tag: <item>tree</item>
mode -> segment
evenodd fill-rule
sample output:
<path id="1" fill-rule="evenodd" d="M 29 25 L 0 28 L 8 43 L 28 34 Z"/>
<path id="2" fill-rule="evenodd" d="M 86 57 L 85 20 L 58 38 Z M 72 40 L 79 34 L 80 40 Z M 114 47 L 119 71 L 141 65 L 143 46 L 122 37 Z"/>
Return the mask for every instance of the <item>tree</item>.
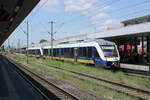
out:
<path id="1" fill-rule="evenodd" d="M 39 43 L 48 42 L 47 40 L 43 39 L 41 39 Z"/>

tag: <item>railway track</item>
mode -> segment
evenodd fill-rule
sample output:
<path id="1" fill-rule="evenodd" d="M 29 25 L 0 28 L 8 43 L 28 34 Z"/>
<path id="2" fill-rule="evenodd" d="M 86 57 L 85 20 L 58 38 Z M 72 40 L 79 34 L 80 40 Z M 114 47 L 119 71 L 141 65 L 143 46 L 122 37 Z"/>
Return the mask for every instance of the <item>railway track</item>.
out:
<path id="1" fill-rule="evenodd" d="M 91 75 L 79 72 L 70 70 L 63 68 L 62 68 L 55 66 L 50 65 L 42 63 L 38 63 L 49 67 L 50 67 L 62 70 L 69 72 L 70 72 L 77 75 L 86 77 L 91 78 L 96 80 L 101 81 L 107 84 L 108 85 L 110 85 L 110 88 L 117 90 L 119 92 L 120 92 L 133 96 L 143 100 L 147 100 L 150 99 L 150 91 L 138 88 L 124 84 L 113 81 L 108 80 L 101 77 L 98 77 Z"/>
<path id="2" fill-rule="evenodd" d="M 128 95 L 136 97 L 142 100 L 149 100 L 150 98 L 150 91 L 149 91 L 142 89 L 134 87 L 124 84 L 113 81 L 108 80 L 101 77 L 98 77 L 91 75 L 79 72 L 70 70 L 63 68 L 62 68 L 55 66 L 50 65 L 42 63 L 38 63 L 49 67 L 50 67 L 62 70 L 73 73 L 74 74 L 85 77 L 94 79 L 105 83 L 105 85 L 106 87 L 113 89 L 119 92 L 124 93 Z M 106 86 L 106 85 L 108 85 L 110 86 Z"/>
<path id="3" fill-rule="evenodd" d="M 29 69 L 25 66 L 11 59 L 6 57 L 9 62 L 14 65 L 15 65 L 15 66 L 14 70 L 22 77 L 33 87 L 36 88 L 34 89 L 38 91 L 36 92 L 38 92 L 47 100 L 55 99 L 55 100 L 59 99 L 58 100 L 60 99 L 67 100 L 79 100 L 79 98 L 68 92 L 59 87 L 51 82 L 48 81 L 39 75 L 39 73 L 36 73 Z M 31 82 L 31 78 L 32 77 L 33 78 L 32 80 L 36 80 L 38 83 L 39 81 L 38 85 L 41 84 L 48 87 L 53 93 L 56 97 L 50 96 L 48 95 L 50 94 L 45 93 L 45 89 L 43 93 L 43 89 L 41 89 L 41 86 L 38 86 L 36 85 L 38 84 L 32 81 Z M 30 78 L 29 76 L 30 76 L 32 76 Z"/>
<path id="4" fill-rule="evenodd" d="M 150 80 L 150 76 L 140 75 L 140 74 L 128 73 L 123 73 L 126 75 L 130 76 L 134 76 L 144 78 L 149 78 Z"/>
<path id="5" fill-rule="evenodd" d="M 148 71 L 143 71 L 131 69 L 123 68 L 119 69 L 127 75 L 131 75 L 138 76 L 145 78 L 150 78 L 150 72 Z"/>

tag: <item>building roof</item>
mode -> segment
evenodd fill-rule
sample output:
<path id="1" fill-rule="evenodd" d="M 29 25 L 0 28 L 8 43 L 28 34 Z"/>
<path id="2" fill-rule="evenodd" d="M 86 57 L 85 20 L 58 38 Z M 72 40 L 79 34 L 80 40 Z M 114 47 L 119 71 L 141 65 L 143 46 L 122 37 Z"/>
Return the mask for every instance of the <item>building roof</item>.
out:
<path id="1" fill-rule="evenodd" d="M 131 36 L 145 36 L 150 35 L 150 22 L 148 22 L 146 23 L 138 24 L 125 27 L 123 27 L 116 29 L 105 31 L 99 32 L 94 34 L 90 34 L 86 37 L 91 38 L 111 38 L 116 37 Z"/>
<path id="2" fill-rule="evenodd" d="M 122 23 L 126 26 L 129 25 L 138 24 L 146 22 L 150 22 L 150 15 L 148 15 L 140 17 L 127 20 L 120 22 Z"/>

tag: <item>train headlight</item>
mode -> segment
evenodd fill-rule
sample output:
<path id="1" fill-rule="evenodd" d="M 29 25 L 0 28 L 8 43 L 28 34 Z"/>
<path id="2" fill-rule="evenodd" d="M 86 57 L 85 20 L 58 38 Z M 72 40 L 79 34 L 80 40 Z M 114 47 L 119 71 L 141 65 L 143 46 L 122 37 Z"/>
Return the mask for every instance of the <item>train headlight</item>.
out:
<path id="1" fill-rule="evenodd" d="M 112 66 L 117 66 L 117 62 L 112 62 Z"/>

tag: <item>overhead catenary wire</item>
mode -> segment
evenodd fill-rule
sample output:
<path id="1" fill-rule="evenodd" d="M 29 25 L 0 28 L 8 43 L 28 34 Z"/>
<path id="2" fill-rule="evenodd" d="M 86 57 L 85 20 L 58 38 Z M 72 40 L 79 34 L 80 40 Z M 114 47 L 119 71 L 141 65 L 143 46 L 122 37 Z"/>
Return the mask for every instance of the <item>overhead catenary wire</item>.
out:
<path id="1" fill-rule="evenodd" d="M 95 11 L 94 12 L 99 9 L 99 10 L 104 8 L 108 6 L 109 5 L 115 4 L 116 3 L 122 0 L 116 0 L 112 2 L 110 2 L 107 4 L 101 7 L 94 9 Z M 74 20 L 79 18 L 77 17 L 82 17 L 84 15 L 78 15 L 80 16 L 75 16 L 75 17 L 65 21 L 63 22 L 68 23 L 72 23 L 74 21 L 76 21 Z M 86 9 L 89 10 L 90 8 Z M 90 13 L 89 11 L 87 12 Z"/>
<path id="2" fill-rule="evenodd" d="M 111 11 L 111 13 L 113 12 L 117 13 L 115 12 L 120 12 L 122 10 L 130 9 L 138 6 L 141 5 L 148 3 L 150 3 L 150 0 L 144 0 L 146 1 L 139 2 L 135 4 L 128 5 L 124 7 L 118 8 L 114 10 Z"/>
<path id="3" fill-rule="evenodd" d="M 126 7 L 123 7 L 116 9 L 109 13 L 117 13 L 123 10 L 134 8 L 141 5 L 148 3 L 150 3 L 150 0 L 147 0 L 137 3 L 125 6 Z M 129 13 L 129 16 L 128 14 L 121 16 L 120 17 L 120 18 L 130 16 L 131 14 L 133 14 L 131 15 L 136 14 L 136 12 L 132 13 Z M 91 25 L 89 25 L 86 27 L 84 28 L 91 27 L 93 25 L 101 24 L 102 22 L 101 23 L 99 22 Z M 147 10 L 149 9 L 145 9 L 141 11 L 138 12 L 141 13 L 142 13 L 142 11 L 146 12 L 144 10 L 148 11 Z M 99 25 L 102 27 L 107 26 L 105 25 Z M 70 19 L 72 20 L 68 20 L 71 22 L 73 22 L 73 19 Z M 113 2 L 109 3 L 112 4 L 113 4 Z M 105 7 L 104 5 L 103 7 Z M 75 16 L 75 18 L 76 18 L 76 17 Z M 104 21 L 103 20 L 103 22 L 104 22 Z"/>
<path id="4" fill-rule="evenodd" d="M 45 3 L 44 1 L 42 5 L 41 3 L 41 6 L 36 9 L 34 14 L 32 15 L 34 16 L 29 17 L 33 19 L 42 8 L 47 4 L 48 0 L 45 1 Z M 30 18 L 29 20 L 31 20 Z"/>
<path id="5" fill-rule="evenodd" d="M 47 0 L 38 8 L 37 9 L 35 12 L 34 16 L 32 18 L 36 16 L 38 11 L 49 1 Z M 112 1 L 105 5 L 105 6 L 98 8 L 96 9 L 99 9 L 102 8 L 100 9 L 105 8 L 109 3 L 111 5 L 112 4 L 121 0 L 115 0 L 117 1 Z M 64 27 L 64 23 L 62 23 L 61 27 L 57 28 L 59 29 L 54 32 L 54 33 L 58 32 L 62 27 L 63 25 Z M 68 19 L 67 23 L 69 21 Z M 88 13 L 90 13 L 89 11 Z M 66 23 L 66 22 L 65 21 L 65 23 Z"/>
<path id="6" fill-rule="evenodd" d="M 149 0 L 142 1 L 144 4 L 147 3 Z M 120 9 L 118 8 L 118 9 L 116 9 L 117 11 L 116 12 L 119 12 L 119 10 L 122 10 L 123 9 L 123 7 Z M 140 3 L 136 3 L 136 4 L 134 4 L 135 6 L 133 6 L 134 7 L 136 6 L 136 4 L 140 4 Z M 126 9 L 130 9 L 128 7 L 131 6 L 130 4 Z M 72 23 L 73 21 L 70 22 L 67 22 L 67 23 Z M 123 17 L 127 17 L 127 16 L 123 15 Z M 41 7 L 39 7 L 39 9 L 42 8 L 42 6 Z M 43 3 L 44 6 L 46 3 L 45 4 Z M 112 12 L 112 13 L 115 13 L 115 12 Z M 136 12 L 133 13 L 136 14 Z M 97 24 L 100 24 L 100 23 L 97 23 Z M 61 28 L 60 29 L 58 28 L 59 31 Z M 62 26 L 64 26 L 64 24 Z M 66 22 L 65 22 L 66 25 Z M 47 0 L 48 1 L 48 0 Z M 138 5 L 137 6 L 138 6 Z M 93 25 L 93 24 L 92 24 Z M 54 33 L 55 33 L 55 32 Z"/>
<path id="7" fill-rule="evenodd" d="M 104 5 L 104 6 L 96 8 L 95 10 L 94 8 L 95 12 L 97 8 L 97 11 L 99 8 L 99 10 L 104 8 L 108 6 L 109 5 L 115 4 L 116 3 L 122 0 L 114 0 L 116 1 L 107 2 L 109 3 Z M 73 20 L 79 17 L 84 16 L 82 15 L 78 15 L 80 16 L 75 16 L 75 17 L 65 21 L 64 20 L 65 24 L 67 23 L 71 23 L 76 20 Z M 88 13 L 92 13 L 90 12 L 88 11 Z M 90 9 L 89 7 L 87 10 Z"/>
<path id="8" fill-rule="evenodd" d="M 120 18 L 123 17 L 129 17 L 126 15 L 137 14 L 142 13 L 148 11 L 149 11 L 150 8 L 147 8 L 140 11 L 137 11 L 130 13 L 127 14 L 120 17 Z M 100 30 L 99 32 L 101 32 Z"/>
<path id="9" fill-rule="evenodd" d="M 21 27 L 23 26 L 19 26 L 19 29 L 26 35 L 27 35 L 26 31 Z"/>
<path id="10" fill-rule="evenodd" d="M 115 13 L 121 11 L 121 10 L 126 10 L 126 9 L 129 9 L 129 7 L 136 7 L 140 5 L 142 5 L 146 3 L 149 3 L 150 2 L 150 0 L 147 0 L 135 4 L 128 5 L 124 7 L 122 7 L 114 10 L 114 9 L 112 13 Z M 63 22 L 65 22 L 65 25 L 67 22 L 72 23 L 74 21 L 73 19 L 77 18 L 77 17 L 75 17 Z M 116 2 L 110 2 L 111 5 L 117 2 L 117 1 Z M 96 24 L 101 24 L 99 22 L 95 24 L 96 25 Z M 105 7 L 105 6 L 101 7 L 99 9 Z M 101 25 L 101 27 L 105 26 L 105 25 Z M 88 25 L 88 27 L 93 25 L 93 24 L 92 25 Z M 108 6 L 108 4 L 106 6 Z M 114 11 L 116 11 L 116 12 L 114 12 Z M 86 26 L 85 28 L 87 28 Z M 117 0 L 120 1 L 120 0 Z M 123 16 L 123 17 L 125 17 Z M 81 20 L 81 21 L 83 21 Z M 98 8 L 97 9 L 98 9 Z"/>
<path id="11" fill-rule="evenodd" d="M 147 9 L 143 9 L 139 11 L 134 11 L 136 12 L 129 13 L 125 15 L 123 15 L 117 18 L 126 17 L 127 17 L 133 14 L 139 14 L 144 12 L 149 11 L 150 8 L 145 8 Z M 96 33 L 104 31 L 102 30 L 94 32 L 92 32 L 86 34 L 91 34 Z M 105 26 L 107 25 L 99 25 L 98 27 L 100 28 Z M 83 28 L 82 29 L 88 28 L 90 26 Z M 84 30 L 79 30 L 82 31 Z M 101 24 L 100 22 L 99 24 Z M 92 26 L 91 28 L 93 28 Z"/>
<path id="12" fill-rule="evenodd" d="M 143 13 L 143 12 L 149 11 L 150 8 L 143 9 L 139 11 L 134 11 L 135 12 L 128 13 L 115 18 L 124 18 L 124 17 L 128 17 L 134 14 Z M 85 28 L 87 28 L 93 26 L 94 25 L 102 24 L 102 23 L 105 22 L 105 18 L 101 18 L 101 20 L 103 20 L 103 22 L 97 22 L 98 23 L 90 24 L 90 25 L 86 25 L 86 27 Z M 144 1 L 143 3 L 148 3 L 149 2 L 150 3 L 150 0 L 146 0 L 146 1 Z M 100 25 L 102 28 L 104 25 Z M 116 12 L 112 12 L 112 13 L 116 13 Z M 136 7 L 134 6 L 135 4 L 132 7 Z M 122 7 L 123 10 L 123 7 Z M 129 8 L 126 8 L 129 9 Z M 138 6 L 140 6 L 138 5 Z M 130 7 L 128 6 L 128 7 Z M 120 9 L 121 10 L 121 8 Z M 116 10 L 117 11 L 117 9 Z M 136 4 L 137 4 L 137 3 Z M 142 3 L 141 3 L 142 4 Z M 131 6 L 131 5 L 130 5 Z M 127 6 L 126 6 L 127 7 Z M 119 9 L 119 8 L 118 8 Z"/>
<path id="13" fill-rule="evenodd" d="M 58 27 L 54 33 L 54 34 L 58 32 L 63 26 L 65 23 L 61 23 L 59 27 Z"/>

